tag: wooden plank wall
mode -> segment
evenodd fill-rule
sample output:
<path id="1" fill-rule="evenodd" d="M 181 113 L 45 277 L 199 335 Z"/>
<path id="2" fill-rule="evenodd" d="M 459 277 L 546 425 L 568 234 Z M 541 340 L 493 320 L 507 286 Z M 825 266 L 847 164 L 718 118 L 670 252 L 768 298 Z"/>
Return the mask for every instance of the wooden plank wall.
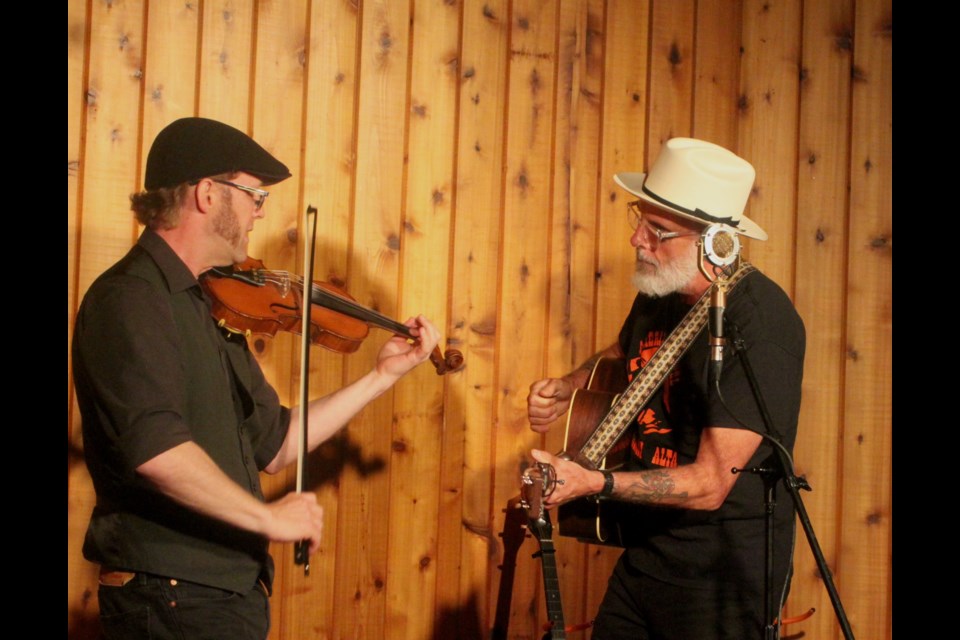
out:
<path id="1" fill-rule="evenodd" d="M 252 235 L 251 251 L 270 267 L 300 271 L 302 212 L 310 203 L 320 209 L 316 278 L 344 284 L 359 301 L 397 319 L 423 312 L 438 324 L 448 344 L 464 351 L 467 367 L 442 379 L 424 366 L 366 409 L 347 430 L 312 455 L 309 467 L 326 514 L 325 539 L 308 578 L 292 565 L 290 546 L 273 545 L 278 567 L 271 638 L 489 638 L 497 602 L 504 511 L 532 446 L 560 449 L 561 433 L 536 436 L 524 422 L 526 389 L 537 377 L 562 374 L 614 339 L 631 300 L 632 261 L 622 195 L 611 180 L 616 171 L 643 170 L 670 136 L 696 136 L 728 146 L 755 163 L 758 175 L 749 213 L 771 233 L 768 243 L 748 242 L 748 256 L 790 292 L 807 326 L 808 346 L 796 464 L 815 489 L 803 496 L 855 633 L 867 639 L 892 636 L 891 597 L 892 9 L 890 0 L 204 0 L 192 2 L 68 1 L 68 344 L 76 307 L 93 278 L 124 254 L 138 236 L 126 199 L 141 185 L 146 151 L 163 125 L 184 114 L 214 117 L 245 130 L 292 167 L 294 178 L 272 188 L 266 215 Z M 68 626 L 70 638 L 96 638 L 96 576 L 79 552 L 94 498 L 82 457 L 80 425 L 68 371 Z M 591 618 L 617 553 L 562 538 L 558 543 L 563 602 L 570 623 Z M 800 534 L 788 616 L 816 606 L 817 615 L 788 629 L 818 638 L 840 638 L 833 611 L 804 537 Z M 545 615 L 534 541 L 527 540 L 518 557 L 508 637 L 538 638 Z M 311 393 L 325 394 L 366 371 L 386 336 L 378 331 L 351 357 L 317 351 L 311 365 Z M 268 375 L 286 402 L 293 402 L 299 369 L 293 336 L 252 343 Z M 278 496 L 294 484 L 293 472 L 266 479 L 267 496 Z"/>

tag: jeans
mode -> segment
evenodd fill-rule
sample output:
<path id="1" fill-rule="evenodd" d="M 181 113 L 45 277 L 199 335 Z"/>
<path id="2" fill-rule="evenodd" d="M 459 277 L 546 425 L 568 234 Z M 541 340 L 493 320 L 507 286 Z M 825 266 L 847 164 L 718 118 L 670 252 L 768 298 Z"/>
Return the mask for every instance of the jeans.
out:
<path id="1" fill-rule="evenodd" d="M 270 626 L 269 600 L 265 588 L 258 582 L 248 593 L 237 593 L 195 583 L 142 573 L 138 574 L 124 586 L 100 585 L 98 592 L 103 636 L 108 639 L 193 640 L 265 640 Z"/>

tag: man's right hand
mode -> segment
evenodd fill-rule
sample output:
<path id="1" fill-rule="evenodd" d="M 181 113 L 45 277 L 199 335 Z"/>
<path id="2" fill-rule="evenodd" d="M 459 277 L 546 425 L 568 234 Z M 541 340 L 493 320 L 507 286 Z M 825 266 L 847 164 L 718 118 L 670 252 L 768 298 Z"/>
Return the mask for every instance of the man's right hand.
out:
<path id="1" fill-rule="evenodd" d="M 298 542 L 302 540 L 310 540 L 310 555 L 319 550 L 322 535 L 323 523 L 323 507 L 319 505 L 315 494 L 311 492 L 296 493 L 292 492 L 282 498 L 266 505 L 271 517 L 266 526 L 265 535 L 273 542 Z"/>
<path id="2" fill-rule="evenodd" d="M 535 382 L 531 385 L 527 401 L 528 405 L 528 417 L 532 430 L 542 433 L 547 431 L 550 424 L 566 413 L 569 407 L 574 388 L 570 381 L 564 378 L 547 378 Z"/>

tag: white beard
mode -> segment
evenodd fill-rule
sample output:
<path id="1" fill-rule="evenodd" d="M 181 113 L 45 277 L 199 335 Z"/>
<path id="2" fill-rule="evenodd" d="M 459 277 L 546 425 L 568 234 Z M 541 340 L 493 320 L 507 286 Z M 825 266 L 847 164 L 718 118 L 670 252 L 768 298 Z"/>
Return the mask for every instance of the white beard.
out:
<path id="1" fill-rule="evenodd" d="M 652 297 L 662 297 L 683 290 L 699 276 L 698 262 L 699 258 L 699 249 L 696 243 L 691 243 L 687 251 L 668 262 L 659 262 L 638 248 L 636 269 L 632 277 L 632 284 L 642 293 Z"/>

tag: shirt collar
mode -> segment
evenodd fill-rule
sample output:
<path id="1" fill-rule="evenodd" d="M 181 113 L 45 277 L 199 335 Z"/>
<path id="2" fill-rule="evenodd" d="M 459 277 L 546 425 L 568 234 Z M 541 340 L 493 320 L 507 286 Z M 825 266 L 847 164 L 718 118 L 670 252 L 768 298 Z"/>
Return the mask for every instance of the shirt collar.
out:
<path id="1" fill-rule="evenodd" d="M 147 227 L 139 238 L 138 243 L 153 259 L 160 269 L 166 280 L 171 293 L 177 293 L 199 285 L 197 280 L 186 265 L 163 238 Z"/>

